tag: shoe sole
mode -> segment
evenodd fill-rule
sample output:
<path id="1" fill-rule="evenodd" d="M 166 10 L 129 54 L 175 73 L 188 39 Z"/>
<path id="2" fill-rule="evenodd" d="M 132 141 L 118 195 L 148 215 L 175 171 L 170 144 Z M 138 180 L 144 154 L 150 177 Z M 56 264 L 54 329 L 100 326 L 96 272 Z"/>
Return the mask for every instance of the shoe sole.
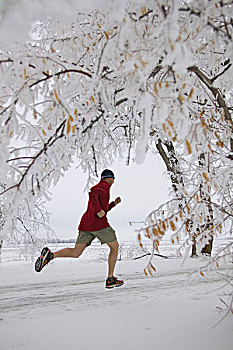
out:
<path id="1" fill-rule="evenodd" d="M 44 266 L 43 265 L 43 264 L 49 253 L 49 249 L 47 248 L 43 248 L 43 250 L 41 252 L 41 256 L 39 257 L 38 258 L 35 263 L 35 270 L 36 272 L 40 272 Z"/>

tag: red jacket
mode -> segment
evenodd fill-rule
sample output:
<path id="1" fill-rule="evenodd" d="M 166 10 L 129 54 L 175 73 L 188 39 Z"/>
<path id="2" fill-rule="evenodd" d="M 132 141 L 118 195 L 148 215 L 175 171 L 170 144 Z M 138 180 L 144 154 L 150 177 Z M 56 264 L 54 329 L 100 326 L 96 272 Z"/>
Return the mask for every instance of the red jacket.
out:
<path id="1" fill-rule="evenodd" d="M 112 201 L 109 205 L 110 191 L 110 185 L 106 180 L 101 180 L 98 184 L 92 187 L 89 193 L 89 199 L 87 211 L 83 215 L 80 222 L 78 229 L 82 231 L 98 231 L 105 228 L 110 226 L 107 219 L 106 214 L 101 218 L 99 218 L 97 214 L 102 210 L 106 213 L 110 210 L 116 205 Z"/>

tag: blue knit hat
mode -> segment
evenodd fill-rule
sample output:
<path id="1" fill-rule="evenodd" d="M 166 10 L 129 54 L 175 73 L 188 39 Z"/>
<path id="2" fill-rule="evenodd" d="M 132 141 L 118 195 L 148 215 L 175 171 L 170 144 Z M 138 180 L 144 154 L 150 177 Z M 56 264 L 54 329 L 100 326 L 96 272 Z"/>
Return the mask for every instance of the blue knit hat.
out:
<path id="1" fill-rule="evenodd" d="M 101 180 L 105 178 L 111 178 L 115 179 L 114 173 L 110 170 L 109 169 L 105 169 L 101 174 Z"/>

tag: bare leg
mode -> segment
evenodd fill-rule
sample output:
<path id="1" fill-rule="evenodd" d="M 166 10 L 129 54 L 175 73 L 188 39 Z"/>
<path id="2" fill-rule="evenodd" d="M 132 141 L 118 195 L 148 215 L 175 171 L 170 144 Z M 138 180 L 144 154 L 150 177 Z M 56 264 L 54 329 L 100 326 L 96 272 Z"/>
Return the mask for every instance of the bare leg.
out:
<path id="1" fill-rule="evenodd" d="M 64 257 L 68 257 L 77 258 L 82 254 L 85 249 L 87 245 L 87 243 L 78 243 L 80 244 L 76 244 L 74 248 L 65 248 L 60 250 L 56 252 L 54 252 L 54 258 Z"/>
<path id="2" fill-rule="evenodd" d="M 114 275 L 114 271 L 117 258 L 118 253 L 118 249 L 119 245 L 117 241 L 113 241 L 115 242 L 111 242 L 105 243 L 109 246 L 110 250 L 108 261 L 108 277 L 112 277 Z"/>

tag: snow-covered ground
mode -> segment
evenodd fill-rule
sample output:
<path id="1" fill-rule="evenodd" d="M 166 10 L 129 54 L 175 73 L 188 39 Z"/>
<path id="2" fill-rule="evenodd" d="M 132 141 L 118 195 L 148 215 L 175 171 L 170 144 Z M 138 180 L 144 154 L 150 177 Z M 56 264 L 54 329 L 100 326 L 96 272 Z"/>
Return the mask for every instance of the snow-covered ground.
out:
<path id="1" fill-rule="evenodd" d="M 233 338 L 233 319 L 232 315 L 227 316 L 218 326 L 212 327 L 221 317 L 217 307 L 223 307 L 218 297 L 224 295 L 229 287 L 220 288 L 223 284 L 218 273 L 211 271 L 203 278 L 198 273 L 191 275 L 187 283 L 188 272 L 196 270 L 206 262 L 202 259 L 187 259 L 183 266 L 180 258 L 164 259 L 160 257 L 155 257 L 154 261 L 157 271 L 154 277 L 145 277 L 143 273 L 147 258 L 132 260 L 129 253 L 128 258 L 117 263 L 116 275 L 125 280 L 125 286 L 107 291 L 104 287 L 107 268 L 103 248 L 96 244 L 86 250 L 86 254 L 78 260 L 72 259 L 62 259 L 51 262 L 40 274 L 34 272 L 34 263 L 29 261 L 16 262 L 12 260 L 8 262 L 4 257 L 0 270 L 0 350 L 16 349 L 21 350 L 38 350 L 44 348 L 51 350 L 85 350 L 106 348 L 110 349 L 139 350 L 149 348 L 164 350 L 202 350 L 206 349 L 217 350 L 232 350 Z M 220 264 L 220 272 L 224 272 L 227 267 Z M 134 243 L 132 243 L 132 249 L 136 255 Z M 164 251 L 170 251 L 168 245 Z"/>

